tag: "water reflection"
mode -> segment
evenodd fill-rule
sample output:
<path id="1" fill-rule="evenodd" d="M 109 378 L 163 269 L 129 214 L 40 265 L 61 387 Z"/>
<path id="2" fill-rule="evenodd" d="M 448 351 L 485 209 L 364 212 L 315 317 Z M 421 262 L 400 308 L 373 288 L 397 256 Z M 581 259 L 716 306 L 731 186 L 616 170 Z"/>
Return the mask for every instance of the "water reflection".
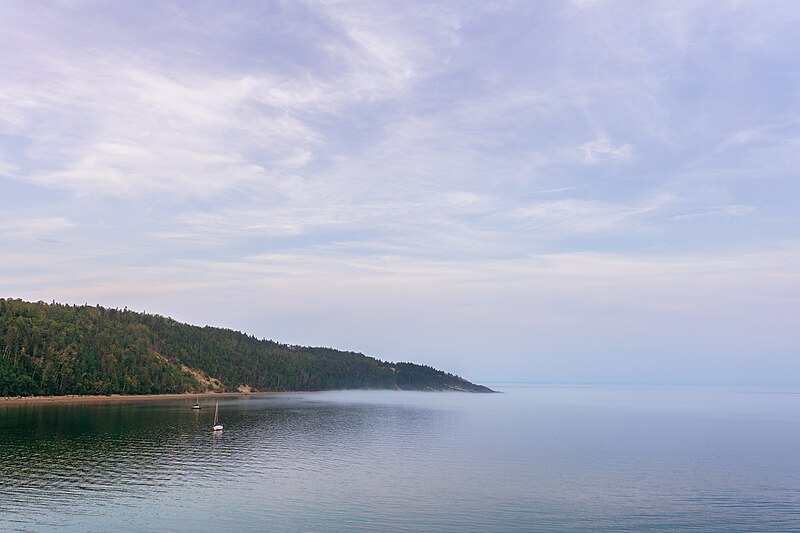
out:
<path id="1" fill-rule="evenodd" d="M 537 389 L 508 390 L 504 395 L 405 393 L 331 393 L 220 400 L 221 432 L 211 432 L 214 409 L 192 410 L 193 399 L 138 403 L 7 405 L 0 407 L 0 521 L 11 531 L 204 531 L 210 529 L 299 531 L 385 530 L 392 531 L 670 530 L 695 528 L 709 530 L 785 529 L 800 525 L 800 468 L 796 453 L 800 437 L 800 399 L 797 395 L 712 397 L 673 391 L 657 397 L 645 390 Z"/>

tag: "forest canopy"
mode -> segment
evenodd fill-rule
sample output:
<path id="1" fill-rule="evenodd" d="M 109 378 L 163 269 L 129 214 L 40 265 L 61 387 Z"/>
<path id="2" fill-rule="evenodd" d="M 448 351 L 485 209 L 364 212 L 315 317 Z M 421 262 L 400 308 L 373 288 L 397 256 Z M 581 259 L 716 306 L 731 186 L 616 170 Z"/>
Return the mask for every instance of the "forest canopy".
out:
<path id="1" fill-rule="evenodd" d="M 0 298 L 0 396 L 119 394 L 143 394 L 247 390 L 254 391 L 307 391 L 349 389 L 451 390 L 491 393 L 489 388 L 474 384 L 460 377 L 427 366 L 404 362 L 391 363 L 361 354 L 328 348 L 295 346 L 253 337 L 230 329 L 184 324 L 164 316 L 90 305 L 78 306 Z"/>

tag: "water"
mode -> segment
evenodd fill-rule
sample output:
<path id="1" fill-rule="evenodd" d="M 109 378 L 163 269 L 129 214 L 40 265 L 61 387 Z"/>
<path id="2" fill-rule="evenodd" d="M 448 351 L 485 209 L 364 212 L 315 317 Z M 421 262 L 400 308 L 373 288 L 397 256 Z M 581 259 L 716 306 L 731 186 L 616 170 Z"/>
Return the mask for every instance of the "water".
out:
<path id="1" fill-rule="evenodd" d="M 139 402 L 16 405 L 0 405 L 0 530 L 7 531 L 391 531 L 746 531 L 800 530 L 800 394 L 763 391 L 704 391 L 698 389 L 500 386 L 506 394 L 486 395 L 448 393 L 340 392 L 223 399 L 219 404 L 224 433 L 212 435 L 213 404 L 193 412 L 194 399 Z"/>

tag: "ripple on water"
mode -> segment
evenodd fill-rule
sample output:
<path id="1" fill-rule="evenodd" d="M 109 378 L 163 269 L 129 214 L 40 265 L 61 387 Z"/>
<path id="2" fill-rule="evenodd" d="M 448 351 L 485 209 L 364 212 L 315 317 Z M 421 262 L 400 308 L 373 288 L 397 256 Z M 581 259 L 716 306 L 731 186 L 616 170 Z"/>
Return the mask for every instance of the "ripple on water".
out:
<path id="1" fill-rule="evenodd" d="M 700 403 L 695 412 L 682 391 L 677 412 L 658 402 L 651 407 L 633 392 L 556 389 L 534 389 L 505 395 L 461 395 L 368 393 L 311 395 L 225 400 L 219 404 L 225 429 L 220 435 L 210 432 L 213 410 L 191 411 L 191 402 L 177 401 L 80 406 L 47 405 L 0 408 L 0 521 L 11 531 L 201 531 L 213 524 L 228 530 L 347 531 L 539 531 L 696 530 L 723 531 L 800 529 L 800 466 L 796 460 L 796 445 L 800 440 L 800 397 L 760 399 L 758 416 L 712 410 L 744 403 L 713 401 L 714 409 Z M 768 402 L 780 402 L 771 417 Z M 631 393 L 629 405 L 620 400 Z"/>

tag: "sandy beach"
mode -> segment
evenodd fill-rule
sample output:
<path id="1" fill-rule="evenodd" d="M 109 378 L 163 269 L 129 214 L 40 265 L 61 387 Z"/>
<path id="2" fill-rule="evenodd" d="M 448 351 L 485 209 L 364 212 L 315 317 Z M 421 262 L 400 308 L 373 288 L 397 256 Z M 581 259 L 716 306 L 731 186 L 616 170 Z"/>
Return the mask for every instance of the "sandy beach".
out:
<path id="1" fill-rule="evenodd" d="M 84 403 L 95 402 L 99 403 L 151 401 L 177 399 L 194 399 L 199 395 L 194 393 L 179 393 L 173 394 L 129 395 L 76 395 L 54 396 L 14 397 L 0 397 L 0 405 L 59 403 Z M 254 392 L 248 393 L 232 392 L 224 393 L 200 393 L 199 398 L 204 399 L 226 397 L 261 397 L 293 393 L 289 392 Z"/>

